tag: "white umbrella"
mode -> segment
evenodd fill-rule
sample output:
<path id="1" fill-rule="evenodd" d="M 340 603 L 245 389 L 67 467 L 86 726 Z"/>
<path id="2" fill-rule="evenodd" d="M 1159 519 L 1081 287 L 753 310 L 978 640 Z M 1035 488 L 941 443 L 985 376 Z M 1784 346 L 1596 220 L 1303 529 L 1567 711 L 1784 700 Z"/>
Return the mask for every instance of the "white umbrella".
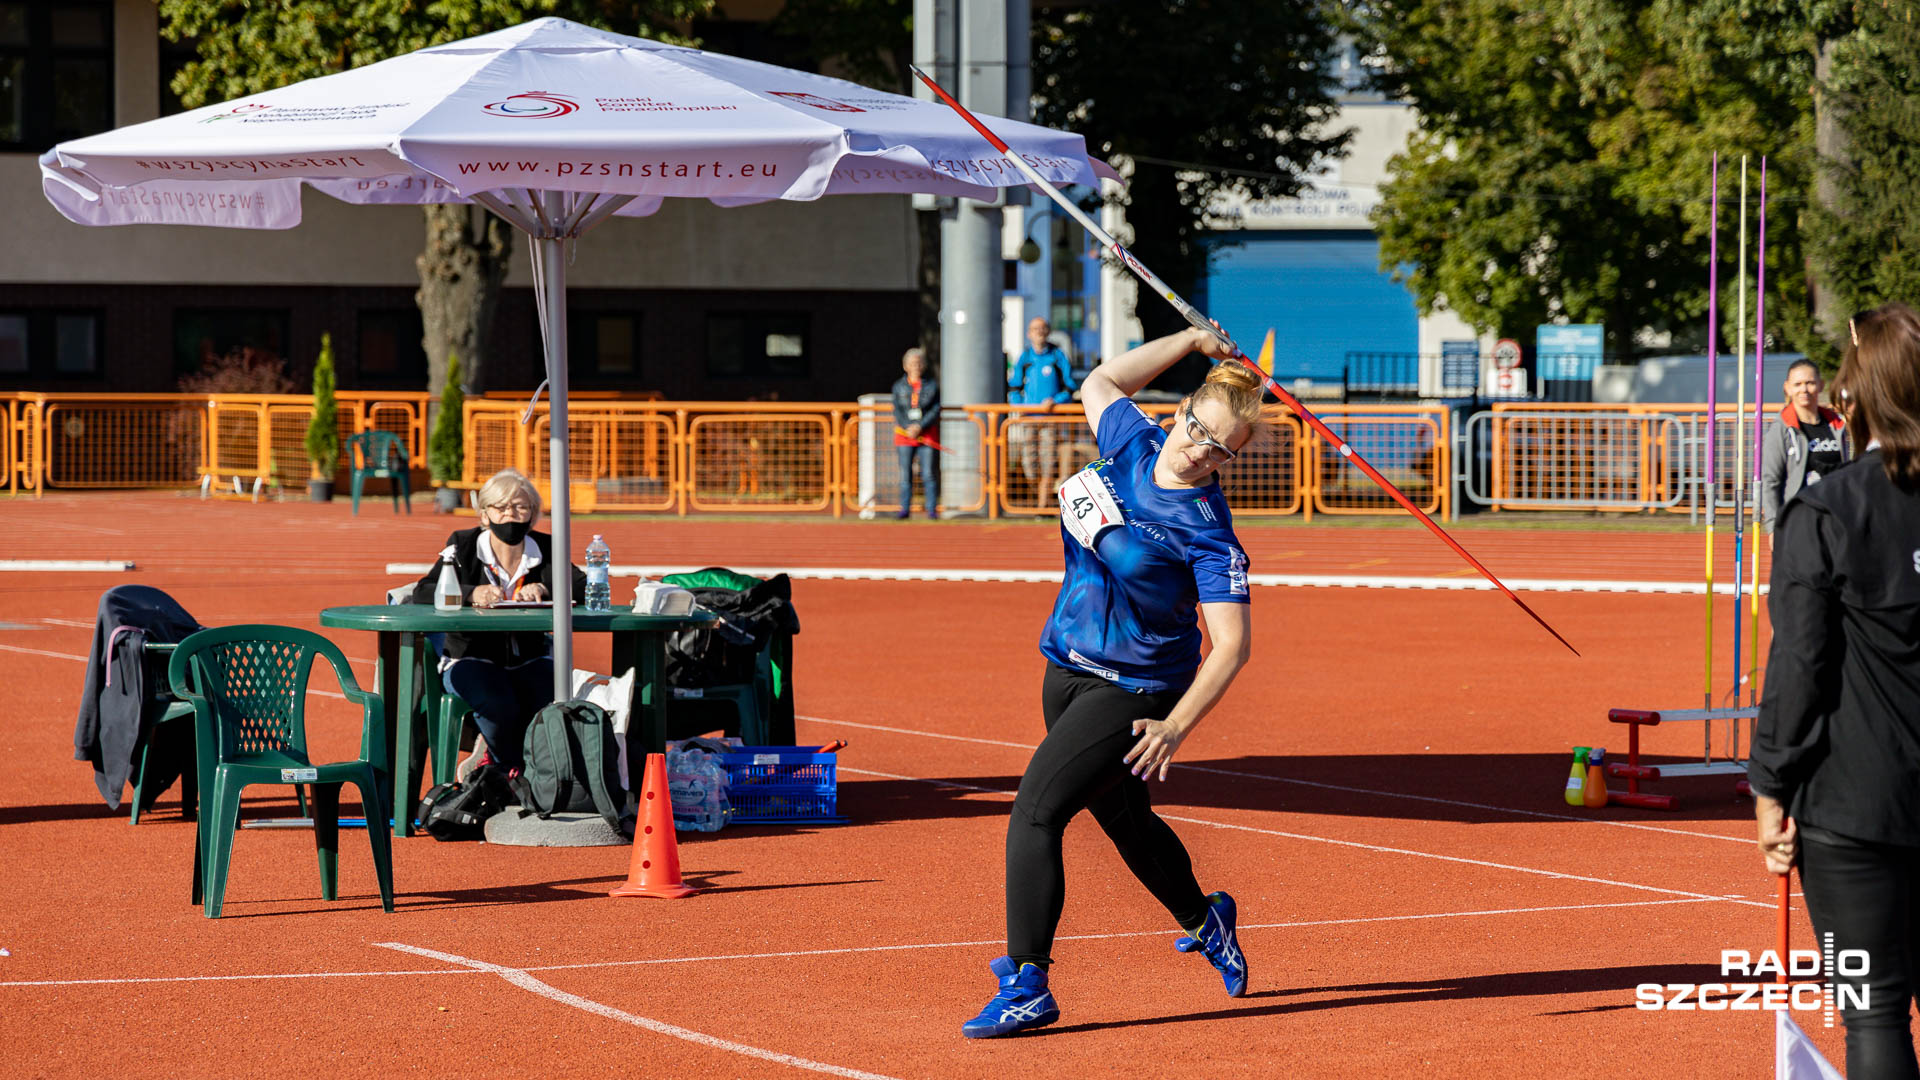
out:
<path id="1" fill-rule="evenodd" d="M 929 193 L 992 199 L 996 189 L 1025 182 L 1018 170 L 945 106 L 783 68 L 597 30 L 559 18 L 545 19 L 212 106 L 60 144 L 40 158 L 45 196 L 69 219 L 88 225 L 160 223 L 284 229 L 299 224 L 301 183 L 354 203 L 478 202 L 529 235 L 551 401 L 552 532 L 558 559 L 569 557 L 565 245 L 610 216 L 651 214 L 666 197 L 703 197 L 724 206 L 859 193 Z M 1089 160 L 1081 136 L 999 118 L 993 127 L 1022 159 L 1055 184 L 1093 184 L 1112 171 Z M 555 576 L 555 693 L 566 698 L 572 665 L 567 574 Z"/>

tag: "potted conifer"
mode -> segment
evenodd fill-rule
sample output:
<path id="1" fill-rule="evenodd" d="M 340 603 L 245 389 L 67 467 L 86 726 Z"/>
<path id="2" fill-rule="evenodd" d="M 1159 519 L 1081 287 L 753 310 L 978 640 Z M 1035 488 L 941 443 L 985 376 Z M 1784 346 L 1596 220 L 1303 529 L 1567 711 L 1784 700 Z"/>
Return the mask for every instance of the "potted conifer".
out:
<path id="1" fill-rule="evenodd" d="M 313 400 L 312 413 L 305 440 L 305 447 L 313 471 L 308 486 L 310 501 L 329 502 L 333 494 L 334 480 L 340 449 L 335 391 L 335 367 L 330 335 L 323 333 L 320 353 L 316 361 L 313 376 Z"/>

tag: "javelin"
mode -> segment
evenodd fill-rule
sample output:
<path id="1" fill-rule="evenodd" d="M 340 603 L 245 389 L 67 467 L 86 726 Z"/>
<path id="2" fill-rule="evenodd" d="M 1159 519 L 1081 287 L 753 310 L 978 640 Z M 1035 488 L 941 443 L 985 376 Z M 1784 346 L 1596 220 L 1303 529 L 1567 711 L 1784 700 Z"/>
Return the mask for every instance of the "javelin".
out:
<path id="1" fill-rule="evenodd" d="M 1232 356 L 1257 375 L 1265 387 L 1374 482 L 1575 655 L 1579 651 L 1460 544 L 1301 403 L 1261 369 L 1224 332 L 1172 290 L 1088 216 L 923 71 L 910 65 L 914 74 L 1002 154 L 1035 186 L 1046 193 L 1117 259 L 1127 266 L 1139 279 L 1172 304 L 1190 324 L 1213 336 L 1232 351 Z"/>

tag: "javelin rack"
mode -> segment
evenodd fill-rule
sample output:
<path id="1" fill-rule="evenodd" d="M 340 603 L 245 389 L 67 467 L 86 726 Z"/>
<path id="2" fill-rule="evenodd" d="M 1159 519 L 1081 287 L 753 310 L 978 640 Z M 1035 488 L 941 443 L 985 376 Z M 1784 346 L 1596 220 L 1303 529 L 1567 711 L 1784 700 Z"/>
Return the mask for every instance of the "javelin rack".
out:
<path id="1" fill-rule="evenodd" d="M 1677 802 L 1673 796 L 1640 791 L 1640 780 L 1715 775 L 1736 775 L 1743 777 L 1734 784 L 1737 794 L 1749 793 L 1745 777 L 1747 764 L 1740 754 L 1742 720 L 1757 725 L 1758 707 L 1648 710 L 1614 708 L 1608 711 L 1608 720 L 1629 726 L 1629 748 L 1627 762 L 1611 762 L 1606 765 L 1608 776 L 1628 780 L 1628 791 L 1609 794 L 1610 802 L 1647 809 L 1673 810 Z M 1653 766 L 1640 764 L 1639 750 L 1641 728 L 1658 726 L 1663 723 L 1703 722 L 1703 756 L 1701 761 Z M 1712 751 L 1712 724 L 1716 721 L 1729 722 L 1729 732 L 1726 756 L 1716 759 Z M 1747 743 L 1751 746 L 1752 730 L 1749 726 Z"/>

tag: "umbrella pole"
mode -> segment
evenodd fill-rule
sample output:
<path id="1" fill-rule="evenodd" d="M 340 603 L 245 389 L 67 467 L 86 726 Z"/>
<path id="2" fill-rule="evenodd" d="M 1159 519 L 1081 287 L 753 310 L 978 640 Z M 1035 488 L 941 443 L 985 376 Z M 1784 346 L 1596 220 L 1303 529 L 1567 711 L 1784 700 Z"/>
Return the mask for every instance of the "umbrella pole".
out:
<path id="1" fill-rule="evenodd" d="M 540 314 L 549 396 L 549 474 L 551 481 L 551 534 L 555 551 L 547 553 L 552 563 L 554 696 L 557 702 L 570 698 L 573 657 L 570 616 L 575 598 L 571 596 L 571 555 L 568 440 L 567 321 L 564 238 L 555 234 L 534 237 L 535 269 L 542 298 Z M 542 193 L 548 223 L 562 221 L 564 196 L 556 191 Z M 554 232 L 552 226 L 541 231 Z"/>

